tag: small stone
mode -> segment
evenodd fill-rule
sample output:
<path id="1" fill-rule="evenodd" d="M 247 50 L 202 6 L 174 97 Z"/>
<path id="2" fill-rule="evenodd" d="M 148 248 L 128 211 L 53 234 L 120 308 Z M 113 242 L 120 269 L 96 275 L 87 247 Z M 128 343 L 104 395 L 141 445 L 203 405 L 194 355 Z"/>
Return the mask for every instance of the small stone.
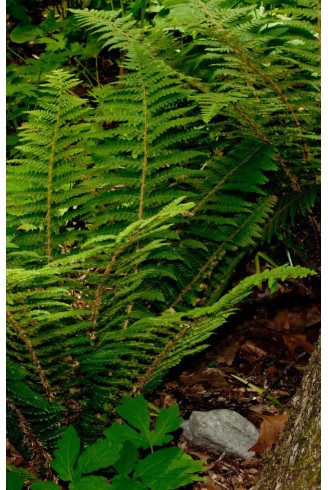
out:
<path id="1" fill-rule="evenodd" d="M 245 418 L 236 412 L 228 409 L 219 409 L 206 412 L 195 411 L 191 413 L 189 420 L 184 422 L 181 426 L 183 430 L 183 437 L 194 446 L 204 451 L 219 455 L 223 453 L 228 455 L 245 459 L 250 459 L 255 455 L 255 451 L 248 451 L 256 443 L 259 437 L 259 432 L 255 426 Z"/>

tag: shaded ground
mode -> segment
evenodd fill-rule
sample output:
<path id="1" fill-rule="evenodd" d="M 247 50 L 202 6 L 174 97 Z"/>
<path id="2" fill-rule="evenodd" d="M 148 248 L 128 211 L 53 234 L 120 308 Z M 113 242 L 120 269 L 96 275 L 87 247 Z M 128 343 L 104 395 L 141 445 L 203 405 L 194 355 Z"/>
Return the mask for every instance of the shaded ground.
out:
<path id="1" fill-rule="evenodd" d="M 211 346 L 203 353 L 186 361 L 171 374 L 170 378 L 152 397 L 152 402 L 161 407 L 178 403 L 183 418 L 188 418 L 192 410 L 205 411 L 223 408 L 234 410 L 253 422 L 260 430 L 260 438 L 256 448 L 257 456 L 248 461 L 225 456 L 217 457 L 190 446 L 180 437 L 175 441 L 195 458 L 203 460 L 207 467 L 204 483 L 195 483 L 185 488 L 189 490 L 251 489 L 258 480 L 267 457 L 276 442 L 287 419 L 286 410 L 301 381 L 303 373 L 320 332 L 320 306 L 318 302 L 319 293 L 313 284 L 307 287 L 293 284 L 283 286 L 271 299 L 266 291 L 258 291 L 243 308 L 240 314 L 234 317 L 211 338 Z"/>

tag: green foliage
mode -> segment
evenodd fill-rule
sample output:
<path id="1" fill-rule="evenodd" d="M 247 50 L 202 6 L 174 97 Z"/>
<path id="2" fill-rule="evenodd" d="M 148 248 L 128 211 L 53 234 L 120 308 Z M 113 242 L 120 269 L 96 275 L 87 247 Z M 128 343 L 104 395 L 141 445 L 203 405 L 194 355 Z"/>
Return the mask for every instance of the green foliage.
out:
<path id="1" fill-rule="evenodd" d="M 62 437 L 58 442 L 58 447 L 55 451 L 51 466 L 57 473 L 59 479 L 69 483 L 69 490 L 90 490 L 95 488 L 104 489 L 108 488 L 121 489 L 127 485 L 136 490 L 140 489 L 161 490 L 174 490 L 195 481 L 202 481 L 198 474 L 203 468 L 203 463 L 199 461 L 193 461 L 189 455 L 184 454 L 182 448 L 172 447 L 153 450 L 153 446 L 162 446 L 173 438 L 170 433 L 179 428 L 183 420 L 179 418 L 179 410 L 177 404 L 159 411 L 155 423 L 154 430 L 150 428 L 151 420 L 148 402 L 140 395 L 134 398 L 122 398 L 122 405 L 118 407 L 118 412 L 128 424 L 115 423 L 103 433 L 107 437 L 99 439 L 93 444 L 86 447 L 80 455 L 80 440 L 74 427 L 68 427 Z M 31 490 L 44 490 L 61 487 L 51 482 L 39 482 L 32 483 Z M 108 471 L 112 466 L 118 474 L 110 477 L 112 481 L 109 486 L 106 477 L 99 475 L 90 475 L 101 470 Z M 24 481 L 16 472 L 9 473 L 8 481 L 14 482 L 18 490 Z M 142 448 L 149 451 L 143 451 L 141 460 L 137 449 Z M 129 430 L 133 433 L 132 439 Z"/>
<path id="2" fill-rule="evenodd" d="M 237 1 L 164 0 L 163 4 L 125 1 L 119 9 L 107 2 L 71 2 L 69 12 L 63 7 L 43 12 L 40 22 L 31 24 L 28 8 L 10 1 L 9 15 L 16 20 L 10 25 L 8 45 L 12 63 L 8 67 L 9 148 L 8 181 L 8 332 L 10 437 L 32 450 L 37 443 L 41 459 L 47 460 L 46 448 L 51 450 L 66 424 L 74 424 L 84 442 L 93 443 L 113 418 L 112 412 L 122 396 L 154 389 L 180 360 L 204 349 L 211 336 L 263 280 L 274 291 L 277 283 L 313 273 L 303 267 L 280 266 L 246 278 L 231 289 L 230 284 L 239 262 L 267 242 L 291 240 L 300 216 L 316 228 L 315 208 L 318 185 L 319 68 L 316 17 L 311 0 L 296 5 Z M 79 455 L 80 441 L 73 428 L 66 432 L 53 461 L 55 471 L 74 488 L 108 487 L 103 476 L 90 474 L 111 464 L 117 472 L 111 487 L 152 488 L 161 489 L 162 476 L 170 474 L 177 485 L 187 484 L 189 463 L 172 448 L 153 452 L 136 464 L 140 447 L 146 451 L 169 442 L 178 420 L 175 409 L 160 413 L 152 429 L 145 402 L 139 397 L 125 400 L 118 412 L 130 425 L 114 425 L 109 429 L 112 446 L 102 439 Z M 33 47 L 40 50 L 38 57 L 21 55 Z M 151 462 L 154 472 L 150 474 L 147 464 Z"/>
<path id="3" fill-rule="evenodd" d="M 63 415 L 63 408 L 57 403 L 51 403 L 48 399 L 29 387 L 25 374 L 17 362 L 7 361 L 6 378 L 7 395 L 10 401 L 7 416 L 7 427 L 13 441 L 20 442 L 20 434 L 23 434 L 26 440 L 31 444 L 35 443 L 49 447 L 53 447 L 56 440 L 62 431 L 59 425 Z M 17 422 L 21 432 L 17 434 Z M 40 367 L 36 364 L 35 368 L 36 370 Z"/>
<path id="4" fill-rule="evenodd" d="M 84 101 L 70 92 L 79 82 L 69 74 L 59 70 L 48 76 L 48 82 L 42 85 L 42 96 L 39 102 L 39 107 L 30 112 L 29 122 L 23 125 L 19 149 L 22 157 L 11 161 L 12 166 L 9 167 L 8 176 L 11 186 L 11 201 L 8 208 L 9 224 L 19 230 L 31 230 L 35 232 L 31 241 L 31 248 L 46 243 L 45 253 L 51 258 L 53 247 L 57 245 L 55 236 L 64 233 L 62 228 L 69 220 L 74 220 L 78 214 L 77 207 L 80 199 L 86 192 L 84 183 L 88 176 L 87 168 L 90 163 L 90 159 L 83 147 L 83 141 L 86 137 L 85 131 L 90 129 L 90 125 L 85 126 L 81 121 L 91 110 L 83 107 Z M 28 234 L 24 233 L 24 241 L 28 240 Z M 37 243 L 33 240 L 37 232 Z M 27 182 L 23 187 L 22 182 Z"/>
<path id="5" fill-rule="evenodd" d="M 14 472 L 10 472 L 7 476 L 6 481 L 6 486 L 7 490 L 22 490 L 24 485 L 24 478 L 18 473 Z"/>

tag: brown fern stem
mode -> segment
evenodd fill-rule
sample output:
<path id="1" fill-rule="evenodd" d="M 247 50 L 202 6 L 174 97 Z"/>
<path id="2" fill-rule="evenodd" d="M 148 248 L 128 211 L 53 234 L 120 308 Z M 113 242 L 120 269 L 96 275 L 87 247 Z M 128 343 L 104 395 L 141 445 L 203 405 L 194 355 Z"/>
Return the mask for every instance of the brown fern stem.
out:
<path id="1" fill-rule="evenodd" d="M 145 196 L 146 176 L 148 167 L 148 121 L 148 110 L 146 92 L 146 88 L 143 80 L 141 77 L 141 82 L 143 97 L 143 159 L 142 172 L 140 186 L 140 196 L 138 214 L 138 218 L 140 221 L 143 217 L 144 204 Z M 127 309 L 127 314 L 129 315 L 134 307 L 132 302 Z M 127 328 L 129 324 L 129 319 L 127 318 L 123 325 L 123 329 Z M 135 275 L 137 272 L 139 267 L 135 267 Z M 138 249 L 138 243 L 137 246 Z"/>
<path id="2" fill-rule="evenodd" d="M 55 398 L 51 390 L 50 385 L 43 370 L 39 361 L 33 349 L 33 347 L 30 341 L 25 333 L 22 328 L 15 319 L 8 308 L 6 311 L 7 317 L 17 333 L 24 343 L 28 351 L 33 364 L 40 379 L 41 384 L 43 388 L 47 398 L 50 402 L 54 402 Z"/>
<path id="3" fill-rule="evenodd" d="M 50 468 L 51 456 L 46 450 L 38 439 L 34 434 L 28 422 L 22 413 L 12 400 L 8 398 L 7 403 L 10 408 L 16 416 L 18 420 L 19 425 L 24 435 L 24 442 L 32 455 L 37 454 L 40 460 L 40 464 L 47 469 L 47 473 L 53 476 Z"/>
<path id="4" fill-rule="evenodd" d="M 97 323 L 98 316 L 99 312 L 99 309 L 101 304 L 106 282 L 108 277 L 110 274 L 115 264 L 118 257 L 122 251 L 122 247 L 114 254 L 110 262 L 106 268 L 103 275 L 102 279 L 97 289 L 95 299 L 93 306 L 91 317 L 91 322 L 95 324 Z"/>
<path id="5" fill-rule="evenodd" d="M 126 248 L 130 246 L 134 242 L 138 240 L 139 231 L 137 234 L 132 236 L 129 240 L 120 247 L 114 254 L 110 262 L 104 271 L 102 279 L 97 289 L 90 319 L 92 323 L 96 324 L 98 319 L 99 311 L 105 289 L 105 285 L 115 265 L 118 258 Z"/>
<path id="6" fill-rule="evenodd" d="M 241 161 L 237 166 L 233 168 L 219 181 L 216 184 L 195 207 L 192 211 L 192 215 L 194 216 L 199 210 L 208 200 L 211 196 L 215 194 L 230 176 L 235 172 L 243 165 L 255 154 L 256 154 L 257 150 L 255 150 L 254 153 L 249 154 L 246 158 Z"/>
<path id="7" fill-rule="evenodd" d="M 236 103 L 234 106 L 235 111 L 241 116 L 254 131 L 257 136 L 266 144 L 272 145 L 272 143 L 261 131 L 253 120 L 241 110 Z M 285 163 L 282 157 L 279 153 L 276 153 L 276 158 L 278 162 L 289 179 L 291 183 L 293 190 L 299 192 L 301 191 L 301 187 L 297 179 L 293 174 Z"/>
<path id="8" fill-rule="evenodd" d="M 181 302 L 186 293 L 192 289 L 192 288 L 209 268 L 214 268 L 222 258 L 225 252 L 224 252 L 218 257 L 224 246 L 225 242 L 219 246 L 213 253 L 208 260 L 200 269 L 197 274 L 193 278 L 191 282 L 184 288 L 176 299 L 172 303 L 169 308 L 175 308 L 177 304 Z"/>
<path id="9" fill-rule="evenodd" d="M 186 324 L 178 334 L 176 334 L 174 338 L 170 341 L 167 344 L 158 356 L 157 356 L 152 364 L 141 378 L 134 386 L 133 391 L 132 389 L 131 396 L 141 392 L 146 385 L 150 380 L 152 376 L 156 370 L 161 364 L 163 360 L 167 357 L 170 351 L 174 347 L 177 342 L 183 338 L 187 331 L 191 328 L 189 324 Z"/>
<path id="10" fill-rule="evenodd" d="M 141 180 L 140 187 L 140 198 L 138 215 L 138 219 L 141 220 L 143 217 L 143 212 L 145 195 L 146 175 L 148 167 L 148 149 L 147 145 L 148 131 L 148 121 L 147 117 L 148 115 L 148 111 L 146 93 L 146 89 L 143 80 L 141 82 L 142 86 L 143 100 L 143 124 L 144 128 L 143 133 L 143 160 Z"/>

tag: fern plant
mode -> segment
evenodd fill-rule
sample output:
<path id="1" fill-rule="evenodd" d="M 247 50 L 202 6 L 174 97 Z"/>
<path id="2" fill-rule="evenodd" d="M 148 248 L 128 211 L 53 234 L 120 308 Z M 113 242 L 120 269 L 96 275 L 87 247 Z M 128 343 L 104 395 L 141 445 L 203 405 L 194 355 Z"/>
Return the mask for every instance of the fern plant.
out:
<path id="1" fill-rule="evenodd" d="M 14 376 L 12 392 L 18 396 L 10 401 L 12 413 L 21 413 L 31 433 L 48 448 L 59 434 L 60 407 L 65 410 L 60 425 L 75 424 L 84 440 L 93 442 L 111 418 L 120 396 L 150 391 L 162 381 L 169 370 L 185 357 L 203 349 L 212 333 L 234 313 L 240 302 L 263 280 L 273 289 L 277 282 L 312 274 L 307 268 L 283 266 L 248 277 L 229 290 L 229 282 L 240 259 L 293 222 L 299 212 L 307 216 L 314 204 L 316 191 L 311 174 L 314 168 L 304 154 L 310 149 L 316 153 L 315 108 L 307 119 L 296 112 L 300 100 L 293 87 L 301 74 L 289 61 L 278 63 L 279 55 L 295 38 L 294 9 L 286 21 L 277 10 L 263 11 L 253 6 L 227 8 L 226 2 L 165 2 L 164 9 L 155 19 L 156 29 L 139 29 L 133 16 L 121 16 L 119 11 L 73 10 L 74 18 L 103 48 L 120 55 L 121 67 L 118 80 L 91 90 L 86 100 L 77 96 L 79 80 L 65 70 L 55 70 L 41 86 L 34 107 L 20 132 L 20 143 L 8 169 L 8 358 L 17 371 L 23 364 L 26 387 Z M 311 39 L 303 57 L 315 56 L 301 67 L 302 76 L 313 66 L 313 88 L 316 68 L 313 24 L 302 18 L 298 36 Z M 33 407 L 49 422 L 49 435 L 45 438 L 35 418 L 26 415 L 25 391 L 34 390 L 39 398 Z M 302 48 L 295 48 L 293 62 L 301 64 Z M 276 38 L 270 23 L 278 24 L 283 31 Z M 313 101 L 314 87 L 307 97 Z M 292 187 L 294 194 L 284 194 Z"/>

